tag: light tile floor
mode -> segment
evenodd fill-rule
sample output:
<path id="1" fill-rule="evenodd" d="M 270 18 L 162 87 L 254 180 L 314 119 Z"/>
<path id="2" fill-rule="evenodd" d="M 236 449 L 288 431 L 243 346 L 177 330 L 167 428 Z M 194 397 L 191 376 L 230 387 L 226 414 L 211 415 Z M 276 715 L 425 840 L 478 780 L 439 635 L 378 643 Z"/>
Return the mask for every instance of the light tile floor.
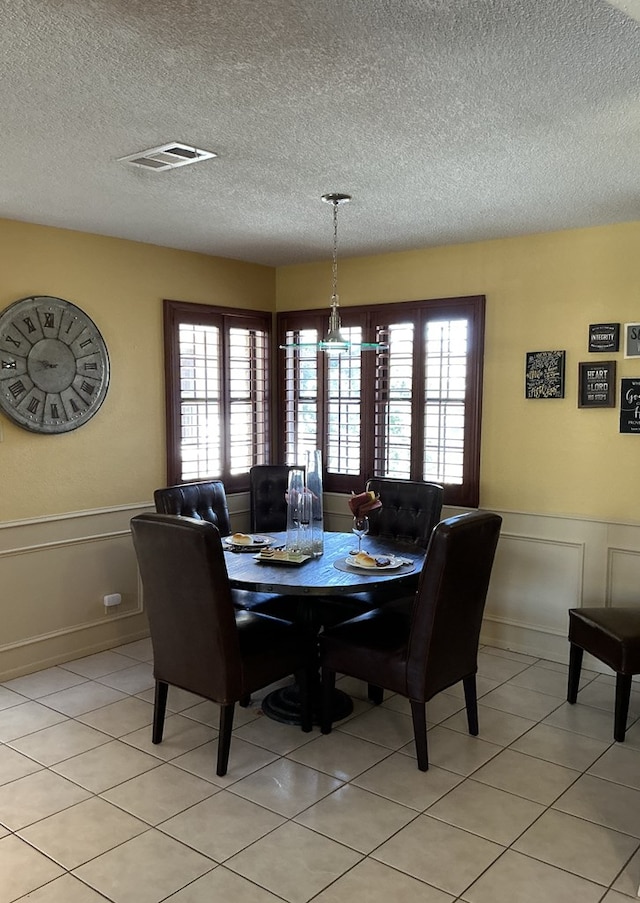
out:
<path id="1" fill-rule="evenodd" d="M 344 677 L 339 684 L 354 697 L 354 713 L 325 737 L 273 722 L 261 714 L 259 697 L 246 709 L 237 709 L 229 773 L 216 778 L 217 706 L 187 693 L 171 690 L 163 744 L 151 744 L 153 685 L 150 641 L 141 641 L 0 684 L 0 903 L 105 903 L 228 903 L 344 903 L 448 903 L 624 903 L 636 898 L 640 877 L 640 687 L 634 684 L 626 743 L 612 742 L 613 676 L 585 671 L 577 706 L 567 705 L 565 666 L 484 646 L 479 656 L 480 737 L 468 736 L 461 687 L 454 687 L 428 705 L 430 768 L 425 775 L 416 768 L 408 703 L 390 695 L 378 709 L 367 703 L 365 685 Z"/>

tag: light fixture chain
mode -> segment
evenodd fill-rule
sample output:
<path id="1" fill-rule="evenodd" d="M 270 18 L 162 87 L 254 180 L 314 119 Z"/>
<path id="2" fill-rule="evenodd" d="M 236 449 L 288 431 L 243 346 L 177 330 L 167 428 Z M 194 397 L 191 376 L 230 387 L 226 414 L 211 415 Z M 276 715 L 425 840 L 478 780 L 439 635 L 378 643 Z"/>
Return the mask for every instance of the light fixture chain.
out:
<path id="1" fill-rule="evenodd" d="M 337 216 L 338 212 L 338 203 L 335 199 L 333 205 L 333 254 L 332 277 L 332 301 L 337 300 L 337 268 L 338 270 L 337 253 L 338 225 L 338 220 Z"/>

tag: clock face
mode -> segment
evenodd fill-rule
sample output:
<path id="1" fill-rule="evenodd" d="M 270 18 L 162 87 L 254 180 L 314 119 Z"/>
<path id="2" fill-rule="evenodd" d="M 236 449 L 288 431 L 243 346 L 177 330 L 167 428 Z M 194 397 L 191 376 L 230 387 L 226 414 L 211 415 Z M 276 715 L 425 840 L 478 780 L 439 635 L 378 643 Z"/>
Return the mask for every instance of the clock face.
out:
<path id="1" fill-rule="evenodd" d="M 52 296 L 33 296 L 14 302 L 0 314 L 0 409 L 19 425 L 31 431 L 50 434 L 68 432 L 86 423 L 99 409 L 106 395 L 109 382 L 109 360 L 106 345 L 96 325 L 87 314 L 70 302 Z"/>

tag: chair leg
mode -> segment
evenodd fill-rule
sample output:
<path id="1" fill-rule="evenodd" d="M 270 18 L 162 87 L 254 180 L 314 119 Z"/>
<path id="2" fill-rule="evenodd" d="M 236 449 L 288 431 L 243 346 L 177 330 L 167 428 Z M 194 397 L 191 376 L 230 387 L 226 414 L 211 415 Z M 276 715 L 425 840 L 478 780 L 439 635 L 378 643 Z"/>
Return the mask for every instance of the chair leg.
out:
<path id="1" fill-rule="evenodd" d="M 428 756 L 427 737 L 426 714 L 426 704 L 412 700 L 410 700 L 411 706 L 416 752 L 419 771 L 428 771 Z"/>
<path id="2" fill-rule="evenodd" d="M 465 700 L 469 734 L 473 736 L 477 736 L 479 732 L 477 699 L 476 676 L 474 674 L 463 678 L 463 684 Z"/>
<path id="3" fill-rule="evenodd" d="M 332 709 L 333 695 L 335 687 L 335 672 L 328 668 L 322 667 L 322 678 L 321 682 L 322 686 L 321 725 L 321 734 L 330 734 L 332 725 Z"/>
<path id="4" fill-rule="evenodd" d="M 614 731 L 614 739 L 619 742 L 624 742 L 629 705 L 632 677 L 630 674 L 617 673 L 616 680 L 615 708 Z"/>
<path id="5" fill-rule="evenodd" d="M 155 685 L 154 708 L 152 734 L 152 744 L 158 744 L 162 741 L 167 699 L 168 691 L 168 684 L 162 681 L 156 680 Z"/>
<path id="6" fill-rule="evenodd" d="M 571 704 L 576 704 L 583 656 L 583 649 L 575 644 L 570 644 L 570 655 L 568 677 L 567 701 Z"/>
<path id="7" fill-rule="evenodd" d="M 230 703 L 220 706 L 219 734 L 218 743 L 217 769 L 216 774 L 223 777 L 227 771 L 233 722 L 235 703 Z"/>
<path id="8" fill-rule="evenodd" d="M 244 708 L 249 707 L 251 703 L 251 696 L 252 695 L 248 694 L 244 696 L 239 700 L 239 705 Z"/>
<path id="9" fill-rule="evenodd" d="M 380 687 L 376 686 L 372 684 L 368 684 L 368 697 L 369 701 L 375 705 L 379 705 L 383 702 L 384 694 L 384 689 Z"/>
<path id="10" fill-rule="evenodd" d="M 312 690 L 313 681 L 315 676 L 315 668 L 313 675 L 306 669 L 302 669 L 295 675 L 300 694 L 301 710 L 301 728 L 303 732 L 311 732 L 313 724 L 313 713 Z M 317 678 L 315 682 L 317 685 Z"/>

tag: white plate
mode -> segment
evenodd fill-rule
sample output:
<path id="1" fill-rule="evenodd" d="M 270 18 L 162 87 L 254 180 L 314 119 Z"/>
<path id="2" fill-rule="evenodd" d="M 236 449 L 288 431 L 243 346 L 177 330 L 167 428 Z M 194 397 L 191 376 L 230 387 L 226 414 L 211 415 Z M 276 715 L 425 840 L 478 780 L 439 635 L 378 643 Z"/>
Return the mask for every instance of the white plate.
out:
<path id="1" fill-rule="evenodd" d="M 227 548 L 232 548 L 238 550 L 254 550 L 266 547 L 270 545 L 274 542 L 273 538 L 265 535 L 247 534 L 251 536 L 251 542 L 247 543 L 234 543 L 232 536 L 224 537 L 222 541 Z"/>
<path id="2" fill-rule="evenodd" d="M 348 565 L 361 570 L 374 571 L 378 572 L 381 571 L 397 569 L 404 563 L 402 559 L 397 559 L 391 556 L 383 556 L 390 558 L 390 564 L 381 566 L 375 564 L 373 565 L 365 565 L 357 563 L 353 556 L 347 556 L 345 560 Z"/>

